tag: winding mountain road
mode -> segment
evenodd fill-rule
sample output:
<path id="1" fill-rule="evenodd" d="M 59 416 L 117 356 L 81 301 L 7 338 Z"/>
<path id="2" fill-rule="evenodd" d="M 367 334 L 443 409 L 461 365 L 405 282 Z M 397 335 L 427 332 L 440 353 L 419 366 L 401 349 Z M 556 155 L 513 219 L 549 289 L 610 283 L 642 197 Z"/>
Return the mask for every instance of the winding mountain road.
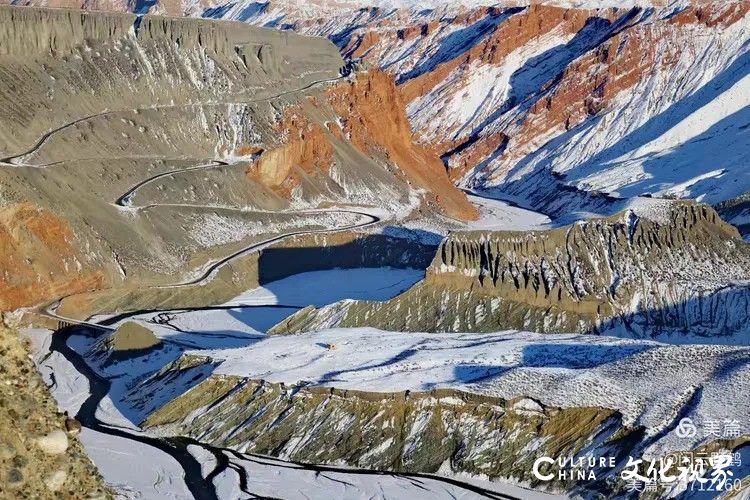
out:
<path id="1" fill-rule="evenodd" d="M 60 299 L 44 309 L 45 314 L 68 325 L 55 332 L 52 336 L 50 352 L 58 352 L 68 360 L 78 372 L 88 380 L 90 392 L 76 415 L 76 419 L 85 427 L 97 432 L 125 439 L 160 450 L 176 460 L 184 472 L 184 481 L 192 496 L 199 500 L 219 500 L 213 480 L 229 469 L 238 475 L 240 489 L 247 498 L 268 498 L 252 493 L 252 481 L 241 461 L 262 466 L 315 472 L 316 474 L 333 473 L 355 476 L 365 475 L 407 479 L 417 488 L 424 489 L 423 482 L 429 480 L 491 499 L 513 499 L 516 498 L 451 478 L 418 473 L 402 474 L 379 470 L 355 469 L 284 461 L 276 458 L 238 452 L 234 450 L 212 446 L 184 436 L 168 437 L 155 437 L 121 428 L 99 420 L 96 413 L 102 399 L 109 394 L 111 382 L 97 373 L 86 361 L 82 355 L 68 345 L 68 339 L 75 334 L 96 338 L 112 333 L 111 322 L 106 320 L 99 323 L 76 320 L 62 316 L 56 311 L 60 304 Z M 299 231 L 279 236 L 248 246 L 221 259 L 210 266 L 198 277 L 187 282 L 177 283 L 165 287 L 178 287 L 198 284 L 210 278 L 219 269 L 234 259 L 273 243 L 296 235 L 314 233 L 325 233 L 369 226 L 380 221 L 379 217 L 365 212 L 348 210 L 325 210 L 329 212 L 349 212 L 370 218 L 367 222 L 334 229 Z M 156 180 L 186 170 L 182 169 L 159 174 L 138 183 L 117 199 L 116 204 L 123 207 L 134 207 L 133 199 L 138 189 Z M 210 473 L 203 475 L 201 464 L 189 450 L 188 446 L 197 446 L 211 454 L 216 459 L 216 465 Z M 221 161 L 191 167 L 192 170 L 222 166 Z M 143 312 L 133 311 L 117 317 L 121 319 Z M 220 308 L 224 306 L 213 306 L 206 309 Z M 262 305 L 242 307 L 268 307 Z"/>
<path id="2" fill-rule="evenodd" d="M 251 244 L 216 261 L 207 266 L 198 277 L 172 284 L 156 286 L 155 288 L 176 288 L 202 284 L 213 278 L 220 268 L 238 258 L 262 249 L 274 243 L 296 236 L 312 234 L 326 234 L 356 229 L 363 229 L 380 222 L 381 218 L 373 214 L 359 210 L 337 209 L 298 210 L 294 213 L 299 215 L 306 214 L 338 213 L 343 214 L 353 214 L 366 218 L 365 222 L 333 228 L 303 230 L 286 233 Z M 162 206 L 183 206 L 189 208 L 207 208 L 211 209 L 216 207 L 208 205 L 151 204 L 140 206 L 134 205 L 133 200 L 138 190 L 146 185 L 159 179 L 183 172 L 223 167 L 232 165 L 224 160 L 216 160 L 212 162 L 182 169 L 177 169 L 157 174 L 142 181 L 135 185 L 115 201 L 115 205 L 126 208 L 150 208 Z M 236 212 L 243 212 L 239 208 Z"/>
<path id="3" fill-rule="evenodd" d="M 115 205 L 122 207 L 132 207 L 132 200 L 138 190 L 144 186 L 156 180 L 177 174 L 190 171 L 205 169 L 217 168 L 231 165 L 228 162 L 220 160 L 213 160 L 212 162 L 191 167 L 179 169 L 175 169 L 152 176 L 138 183 L 115 201 Z"/>

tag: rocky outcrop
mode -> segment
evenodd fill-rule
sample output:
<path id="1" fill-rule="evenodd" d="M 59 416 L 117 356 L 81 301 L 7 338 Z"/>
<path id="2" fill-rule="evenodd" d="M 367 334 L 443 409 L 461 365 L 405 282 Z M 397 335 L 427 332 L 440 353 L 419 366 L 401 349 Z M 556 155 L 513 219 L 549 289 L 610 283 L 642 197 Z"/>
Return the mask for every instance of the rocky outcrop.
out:
<path id="1" fill-rule="evenodd" d="M 554 230 L 526 233 L 504 232 L 455 233 L 442 243 L 423 281 L 397 298 L 382 303 L 347 301 L 316 310 L 306 309 L 273 328 L 276 333 L 316 329 L 333 326 L 372 326 L 395 331 L 491 331 L 517 329 L 543 332 L 596 332 L 620 329 L 637 336 L 675 330 L 696 335 L 729 335 L 746 330 L 745 319 L 750 311 L 750 291 L 745 284 L 750 277 L 750 247 L 740 238 L 737 229 L 722 221 L 711 207 L 690 203 L 678 203 L 622 213 L 607 219 L 595 219 Z"/>
<path id="2" fill-rule="evenodd" d="M 7 56 L 37 56 L 51 53 L 68 54 L 76 48 L 87 43 L 93 44 L 125 38 L 134 31 L 135 15 L 122 13 L 103 16 L 75 10 L 54 10 L 23 8 L 12 8 L 0 6 L 0 21 L 6 28 L 0 34 L 0 54 Z"/>
<path id="3" fill-rule="evenodd" d="M 329 176 L 334 160 L 334 147 L 328 131 L 318 124 L 310 121 L 301 108 L 296 107 L 287 110 L 284 121 L 278 126 L 280 134 L 287 138 L 285 143 L 262 153 L 258 160 L 252 163 L 246 172 L 249 178 L 266 186 L 282 197 L 291 198 L 293 190 L 297 189 L 306 178 L 322 176 Z"/>
<path id="4" fill-rule="evenodd" d="M 553 485 L 541 483 L 530 473 L 536 456 L 567 456 L 602 446 L 619 453 L 635 445 L 639 429 L 624 429 L 615 434 L 622 420 L 617 412 L 600 408 L 577 408 L 565 409 L 546 407 L 529 398 L 517 398 L 509 401 L 452 390 L 416 392 L 379 393 L 300 385 L 277 384 L 231 376 L 212 376 L 151 414 L 143 426 L 158 433 L 161 427 L 214 445 L 304 462 L 321 463 L 345 463 L 350 466 L 399 472 L 435 472 L 510 479 L 537 486 L 566 490 L 573 482 L 555 481 Z M 209 408 L 196 415 L 199 408 Z"/>
<path id="5" fill-rule="evenodd" d="M 126 322 L 116 328 L 116 331 L 105 340 L 106 347 L 117 353 L 125 353 L 129 351 L 144 351 L 149 350 L 161 344 L 161 342 L 151 330 L 137 323 L 131 322 Z"/>
<path id="6" fill-rule="evenodd" d="M 3 424 L 0 435 L 0 495 L 4 498 L 111 498 L 112 494 L 95 467 L 85 453 L 83 447 L 76 437 L 78 422 L 66 417 L 61 413 L 30 358 L 29 352 L 17 332 L 6 327 L 0 316 L 0 354 L 2 365 L 0 372 L 0 414 Z"/>

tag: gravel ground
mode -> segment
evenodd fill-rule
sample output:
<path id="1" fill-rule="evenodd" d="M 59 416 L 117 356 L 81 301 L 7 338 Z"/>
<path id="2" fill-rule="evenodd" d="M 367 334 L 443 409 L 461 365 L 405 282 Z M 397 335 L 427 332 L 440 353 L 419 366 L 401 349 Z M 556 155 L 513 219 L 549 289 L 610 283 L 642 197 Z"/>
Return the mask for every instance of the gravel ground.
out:
<path id="1" fill-rule="evenodd" d="M 66 499 L 104 499 L 113 497 L 93 464 L 86 455 L 77 435 L 80 430 L 79 423 L 61 413 L 29 356 L 28 348 L 15 332 L 0 321 L 0 423 L 0 489 L 0 498 L 33 499 L 61 498 Z"/>

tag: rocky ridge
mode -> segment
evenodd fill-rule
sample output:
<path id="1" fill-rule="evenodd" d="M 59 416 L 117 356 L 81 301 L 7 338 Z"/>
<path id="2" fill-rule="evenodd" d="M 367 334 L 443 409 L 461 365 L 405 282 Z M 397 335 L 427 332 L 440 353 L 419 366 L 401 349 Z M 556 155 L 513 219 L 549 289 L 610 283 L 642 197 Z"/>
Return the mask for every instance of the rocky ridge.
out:
<path id="1" fill-rule="evenodd" d="M 429 10 L 407 4 L 387 5 L 344 2 L 329 4 L 277 0 L 268 2 L 155 2 L 147 7 L 151 12 L 225 19 L 330 38 L 345 56 L 373 68 L 380 68 L 395 78 L 415 136 L 423 147 L 442 157 L 455 183 L 517 196 L 551 216 L 565 216 L 580 210 L 608 215 L 618 209 L 597 193 L 628 197 L 644 194 L 683 198 L 702 197 L 713 205 L 748 192 L 741 174 L 749 145 L 744 132 L 748 66 L 747 43 L 750 26 L 750 7 L 743 1 L 627 2 L 500 2 L 490 6 L 478 1 L 458 4 L 437 2 Z M 133 6 L 99 1 L 95 8 L 126 11 Z"/>
<path id="2" fill-rule="evenodd" d="M 532 464 L 540 449 L 551 456 L 565 456 L 605 445 L 608 449 L 626 449 L 634 444 L 640 431 L 635 429 L 618 432 L 621 417 L 615 412 L 600 408 L 581 408 L 565 409 L 544 407 L 532 399 L 518 398 L 509 401 L 452 390 L 436 390 L 425 392 L 380 393 L 310 386 L 277 384 L 235 377 L 213 376 L 151 414 L 143 425 L 152 432 L 177 432 L 223 447 L 310 463 L 345 463 L 350 466 L 398 472 L 431 472 L 447 474 L 509 478 L 523 483 L 547 488 L 530 474 Z M 572 483 L 557 481 L 550 487 L 562 490 L 573 487 Z"/>
<path id="3" fill-rule="evenodd" d="M 746 193 L 741 174 L 748 143 L 743 131 L 748 68 L 747 51 L 750 6 L 742 1 L 618 4 L 584 3 L 573 6 L 558 2 L 502 2 L 492 6 L 439 5 L 432 9 L 338 8 L 322 17 L 314 9 L 294 10 L 283 0 L 248 9 L 244 2 L 200 8 L 188 3 L 185 12 L 328 36 L 345 55 L 393 74 L 408 108 L 408 116 L 419 142 L 442 156 L 455 183 L 517 196 L 551 216 L 567 215 L 580 209 L 604 214 L 616 211 L 609 202 L 590 195 L 604 192 L 627 197 L 643 194 L 688 198 L 702 196 L 712 204 Z M 728 146 L 734 154 L 723 154 Z"/>
<path id="4" fill-rule="evenodd" d="M 526 233 L 508 232 L 455 232 L 440 245 L 424 280 L 403 294 L 386 302 L 344 301 L 317 310 L 307 308 L 273 328 L 276 333 L 300 332 L 333 327 L 371 326 L 393 331 L 495 331 L 509 329 L 544 332 L 604 332 L 621 330 L 632 336 L 654 335 L 663 331 L 677 331 L 694 335 L 743 335 L 750 304 L 746 272 L 750 267 L 750 249 L 734 227 L 722 221 L 711 207 L 690 202 L 681 202 L 643 209 L 630 210 L 609 218 L 583 221 L 564 228 Z"/>
<path id="5" fill-rule="evenodd" d="M 687 440 L 674 433 L 680 418 L 687 415 L 700 421 L 717 412 L 730 397 L 738 416 L 747 414 L 740 402 L 746 388 L 746 348 L 723 346 L 670 346 L 653 342 L 574 337 L 518 344 L 519 352 L 508 346 L 519 340 L 540 337 L 534 334 L 506 332 L 486 336 L 474 335 L 411 335 L 361 330 L 335 330 L 275 338 L 273 347 L 256 346 L 239 353 L 230 350 L 188 352 L 161 369 L 130 382 L 120 404 L 136 408 L 145 430 L 157 436 L 187 435 L 222 448 L 309 463 L 328 463 L 399 472 L 424 472 L 513 482 L 556 492 L 634 496 L 618 478 L 628 455 L 653 459 L 680 450 L 745 450 L 748 436 L 722 440 L 703 435 Z M 532 462 L 540 456 L 565 456 L 590 453 L 596 456 L 615 456 L 616 465 L 598 470 L 595 479 L 539 481 L 530 473 Z M 398 353 L 391 360 L 361 353 L 361 333 L 369 337 L 371 349 Z M 671 492 L 660 487 L 652 497 L 679 496 L 685 485 L 675 485 Z M 642 377 L 654 366 L 662 367 L 650 386 L 642 386 Z M 299 353 L 314 343 L 319 347 L 316 352 Z M 268 380 L 257 377 L 272 365 Z M 726 381 L 731 380 L 733 390 L 727 391 Z M 372 339 L 384 335 L 381 345 Z"/>

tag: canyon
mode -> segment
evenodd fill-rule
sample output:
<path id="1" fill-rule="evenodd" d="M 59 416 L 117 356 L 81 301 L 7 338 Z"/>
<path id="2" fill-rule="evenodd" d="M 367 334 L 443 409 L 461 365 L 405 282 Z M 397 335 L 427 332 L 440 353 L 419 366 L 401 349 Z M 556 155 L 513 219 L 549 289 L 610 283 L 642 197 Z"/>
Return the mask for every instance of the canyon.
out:
<path id="1" fill-rule="evenodd" d="M 14 371 L 0 397 L 26 408 L 8 415 L 29 433 L 13 445 L 37 459 L 35 432 L 64 426 L 70 454 L 50 462 L 63 473 L 41 480 L 39 493 L 135 498 L 696 498 L 695 484 L 715 486 L 720 468 L 712 461 L 690 477 L 634 484 L 626 480 L 630 459 L 642 459 L 644 470 L 675 456 L 729 455 L 732 480 L 711 498 L 743 497 L 748 487 L 750 344 L 750 254 L 746 166 L 750 149 L 750 4 L 736 1 L 515 2 L 374 0 L 237 2 L 156 0 L 146 2 L 25 0 L 0 7 L 0 304 L 4 363 L 18 367 L 27 350 L 46 385 L 27 386 Z M 539 458 L 611 457 L 611 467 L 596 467 L 577 479 L 556 463 L 536 473 Z M 2 454 L 0 475 L 37 477 L 29 467 Z M 714 420 L 724 423 L 724 433 L 709 430 Z M 2 486 L 17 494 L 23 481 Z M 121 456 L 139 457 L 123 469 Z"/>
<path id="2" fill-rule="evenodd" d="M 619 199 L 643 196 L 697 199 L 715 205 L 741 196 L 747 191 L 740 180 L 748 146 L 746 128 L 747 46 L 749 5 L 742 1 L 689 2 L 540 2 L 527 6 L 514 1 L 484 5 L 480 2 L 422 2 L 299 2 L 291 0 L 274 0 L 266 2 L 150 2 L 142 8 L 116 2 L 76 3 L 77 9 L 124 10 L 240 21 L 244 23 L 329 38 L 347 60 L 391 75 L 399 90 L 382 89 L 403 102 L 417 145 L 441 157 L 455 185 L 525 200 L 528 205 L 551 216 L 575 220 L 576 212 L 608 215 L 621 209 Z M 44 5 L 42 0 L 28 4 Z"/>
<path id="3" fill-rule="evenodd" d="M 6 234 L 0 302 L 7 311 L 57 297 L 62 287 L 72 293 L 168 282 L 182 271 L 202 267 L 219 253 L 236 250 L 273 233 L 357 225 L 362 216 L 329 206 L 354 203 L 406 214 L 421 204 L 430 212 L 458 218 L 475 218 L 475 209 L 449 181 L 439 160 L 412 142 L 401 102 L 390 98 L 388 78 L 374 70 L 344 81 L 345 64 L 333 45 L 324 40 L 223 23 L 186 19 L 144 18 L 126 14 L 101 15 L 67 11 L 3 8 L 2 99 L 0 113 L 5 124 L 0 149 L 5 165 L 2 170 L 3 227 Z M 382 134 L 366 133 L 368 109 L 385 103 L 378 116 Z M 425 194 L 415 199 L 408 183 L 418 185 Z M 149 203 L 137 204 L 142 195 Z"/>

